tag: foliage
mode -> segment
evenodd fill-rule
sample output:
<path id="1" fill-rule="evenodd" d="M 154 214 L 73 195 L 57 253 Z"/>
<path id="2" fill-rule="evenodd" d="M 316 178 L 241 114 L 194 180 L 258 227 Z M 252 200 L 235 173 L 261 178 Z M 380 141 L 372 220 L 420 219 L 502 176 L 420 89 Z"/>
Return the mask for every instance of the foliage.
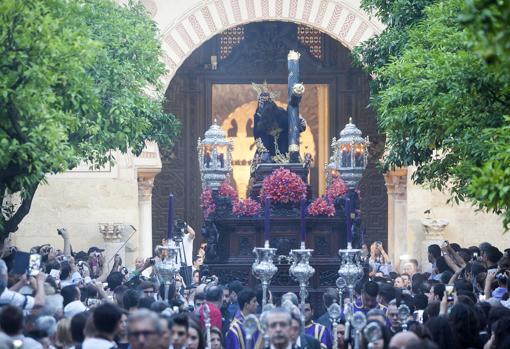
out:
<path id="1" fill-rule="evenodd" d="M 491 54 L 483 51 L 483 47 L 491 47 L 490 40 L 500 40 L 502 24 L 490 25 L 486 22 L 507 17 L 494 9 L 495 15 L 487 15 L 487 6 L 494 1 L 474 1 L 476 11 L 461 19 L 458 14 L 469 13 L 469 7 L 461 0 L 415 2 L 425 6 L 413 22 L 402 28 L 401 37 L 393 46 L 387 44 L 395 28 L 391 26 L 373 41 L 357 49 L 357 53 L 363 55 L 363 63 L 366 70 L 376 77 L 371 102 L 377 113 L 379 124 L 386 135 L 386 155 L 383 162 L 384 169 L 403 166 L 417 166 L 412 178 L 419 184 L 429 184 L 432 188 L 450 191 L 454 200 L 475 199 L 483 207 L 493 209 L 497 212 L 506 211 L 510 202 L 506 194 L 510 188 L 509 175 L 504 170 L 509 167 L 508 142 L 508 123 L 504 116 L 509 114 L 508 79 L 501 74 L 502 68 L 492 67 L 489 62 L 498 56 L 502 63 L 508 56 Z M 365 1 L 379 8 L 382 19 L 396 16 L 395 5 L 407 3 L 403 1 Z M 481 26 L 481 30 L 465 28 L 468 21 Z M 484 24 L 494 29 L 494 35 L 489 33 L 483 34 Z M 476 38 L 481 35 L 487 35 L 488 44 Z M 472 53 L 476 46 L 481 54 Z M 500 43 L 508 49 L 508 41 Z M 505 52 L 494 47 L 493 52 Z"/>
<path id="2" fill-rule="evenodd" d="M 306 194 L 307 188 L 303 180 L 296 174 L 285 168 L 280 168 L 273 171 L 270 175 L 265 177 L 263 181 L 260 196 L 262 201 L 266 196 L 270 198 L 271 202 L 282 203 L 295 203 L 300 201 Z"/>
<path id="3" fill-rule="evenodd" d="M 328 200 L 326 200 L 322 197 L 318 197 L 309 205 L 307 211 L 310 216 L 334 216 L 335 214 L 335 208 L 333 204 Z"/>
<path id="4" fill-rule="evenodd" d="M 503 96 L 510 96 L 510 26 L 510 1 L 475 0 L 469 2 L 462 18 L 467 25 L 475 50 L 484 58 L 488 68 L 501 85 L 498 95 Z M 476 169 L 474 177 L 468 188 L 469 194 L 479 202 L 481 207 L 494 212 L 504 214 L 504 224 L 507 229 L 510 224 L 510 109 L 508 97 L 499 101 L 505 105 L 505 116 L 504 125 L 496 129 L 488 129 L 484 131 L 492 146 L 489 149 L 489 157 L 483 165 Z"/>
<path id="5" fill-rule="evenodd" d="M 361 0 L 361 8 L 369 13 L 373 13 L 386 27 L 382 33 L 367 40 L 362 43 L 353 50 L 354 63 L 360 66 L 368 73 L 372 75 L 378 69 L 386 65 L 395 57 L 399 57 L 406 46 L 408 39 L 408 30 L 417 24 L 424 16 L 424 9 L 439 0 L 395 0 L 391 1 L 383 0 Z M 378 78 L 372 81 L 372 91 L 375 93 L 385 86 L 384 79 Z"/>
<path id="6" fill-rule="evenodd" d="M 233 215 L 240 217 L 250 217 L 255 216 L 259 214 L 261 210 L 261 204 L 256 201 L 250 198 L 249 198 L 242 200 L 238 200 L 234 203 L 233 208 Z"/>
<path id="7" fill-rule="evenodd" d="M 0 3 L 0 76 L 0 199 L 3 203 L 0 218 L 0 238 L 17 230 L 17 226 L 29 211 L 32 199 L 38 185 L 47 174 L 63 172 L 84 161 L 97 167 L 114 160 L 110 151 L 117 150 L 139 154 L 143 148 L 146 140 L 155 140 L 164 146 L 177 136 L 179 125 L 175 117 L 162 111 L 163 99 L 159 79 L 166 71 L 159 59 L 161 52 L 156 26 L 148 17 L 142 5 L 131 3 L 121 6 L 110 0 L 24 0 L 5 0 Z M 20 193 L 21 204 L 17 207 L 8 206 L 7 199 L 14 193 Z M 152 97 L 147 94 L 149 85 L 153 87 Z"/>

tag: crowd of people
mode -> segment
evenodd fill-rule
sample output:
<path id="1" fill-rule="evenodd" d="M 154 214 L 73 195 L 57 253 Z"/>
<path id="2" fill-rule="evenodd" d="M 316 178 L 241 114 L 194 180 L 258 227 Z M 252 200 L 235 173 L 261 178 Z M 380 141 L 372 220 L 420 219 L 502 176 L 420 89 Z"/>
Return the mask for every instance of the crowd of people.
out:
<path id="1" fill-rule="evenodd" d="M 110 349 L 114 348 L 153 349 L 337 349 L 358 348 L 491 349 L 510 348 L 510 302 L 508 290 L 510 266 L 510 250 L 502 251 L 488 243 L 463 249 L 457 244 L 430 245 L 428 249 L 429 266 L 420 266 L 416 260 L 405 260 L 395 266 L 379 241 L 363 246 L 362 261 L 364 275 L 355 285 L 351 298 L 346 289 L 342 294 L 330 285 L 323 285 L 322 307 L 307 299 L 301 310 L 297 294 L 289 292 L 280 296 L 269 293 L 267 302 L 273 306 L 263 307 L 261 287 L 251 288 L 235 280 L 224 285 L 221 276 L 201 275 L 202 270 L 194 266 L 190 278 L 180 274 L 170 287 L 161 284 L 153 266 L 161 256 L 137 259 L 134 270 L 128 270 L 119 256 L 114 256 L 112 268 L 108 268 L 102 250 L 96 247 L 72 253 L 68 231 L 60 230 L 65 246 L 61 251 L 48 245 L 34 247 L 29 253 L 41 255 L 40 266 L 29 266 L 27 273 L 16 273 L 18 250 L 4 242 L 0 266 L 0 348 Z M 352 317 L 357 312 L 364 313 L 366 322 L 354 332 Z M 334 303 L 339 305 L 340 316 L 331 318 Z M 255 327 L 247 325 L 253 318 L 257 319 Z M 410 311 L 402 316 L 402 305 Z"/>

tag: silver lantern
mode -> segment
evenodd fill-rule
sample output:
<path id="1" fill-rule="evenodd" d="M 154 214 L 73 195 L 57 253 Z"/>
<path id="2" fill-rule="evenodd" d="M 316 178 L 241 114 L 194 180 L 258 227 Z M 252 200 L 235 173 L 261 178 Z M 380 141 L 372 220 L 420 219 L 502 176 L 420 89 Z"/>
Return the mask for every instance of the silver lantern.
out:
<path id="1" fill-rule="evenodd" d="M 225 133 L 217 123 L 215 119 L 214 122 L 206 132 L 205 132 L 203 141 L 199 137 L 197 147 L 198 153 L 199 167 L 201 174 L 203 188 L 208 187 L 216 191 L 225 180 L 232 169 L 232 157 L 233 145 L 231 141 L 227 140 Z"/>
<path id="2" fill-rule="evenodd" d="M 334 156 L 336 168 L 349 189 L 355 189 L 367 165 L 368 159 L 368 152 L 369 140 L 367 135 L 366 139 L 362 137 L 362 133 L 352 122 L 352 118 L 349 118 L 349 122 L 340 133 L 340 137 L 334 144 Z"/>

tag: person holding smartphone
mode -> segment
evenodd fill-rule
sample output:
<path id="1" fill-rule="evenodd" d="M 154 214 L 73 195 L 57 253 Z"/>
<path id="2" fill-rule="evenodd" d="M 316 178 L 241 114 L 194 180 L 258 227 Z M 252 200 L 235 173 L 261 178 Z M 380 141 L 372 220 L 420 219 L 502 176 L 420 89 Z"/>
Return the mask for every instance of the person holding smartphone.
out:
<path id="1" fill-rule="evenodd" d="M 0 307 L 10 304 L 10 305 L 14 305 L 22 309 L 25 315 L 30 314 L 34 309 L 43 307 L 45 300 L 44 281 L 45 283 L 46 276 L 43 272 L 39 272 L 36 276 L 29 277 L 29 280 L 32 284 L 36 292 L 34 297 L 25 295 L 8 289 L 7 286 L 8 270 L 4 261 L 0 259 Z"/>
<path id="2" fill-rule="evenodd" d="M 377 272 L 381 272 L 385 275 L 389 275 L 392 270 L 392 266 L 389 257 L 385 251 L 383 245 L 381 241 L 374 241 L 370 247 L 370 256 L 368 260 L 369 263 L 372 268 L 373 274 Z"/>

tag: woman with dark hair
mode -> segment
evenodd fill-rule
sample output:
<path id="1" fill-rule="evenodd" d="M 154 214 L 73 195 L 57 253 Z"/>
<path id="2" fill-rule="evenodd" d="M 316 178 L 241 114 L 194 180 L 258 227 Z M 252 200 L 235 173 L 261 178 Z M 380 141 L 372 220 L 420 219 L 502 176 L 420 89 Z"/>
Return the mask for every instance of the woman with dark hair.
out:
<path id="1" fill-rule="evenodd" d="M 212 327 L 211 330 L 211 349 L 223 349 L 223 337 L 221 332 L 218 328 L 214 327 Z"/>
<path id="2" fill-rule="evenodd" d="M 480 330 L 479 327 L 479 321 L 474 307 L 461 303 L 456 303 L 451 309 L 448 319 L 456 341 L 458 349 L 471 348 L 482 348 L 483 346 L 480 340 L 479 335 Z"/>
<path id="3" fill-rule="evenodd" d="M 190 320 L 188 324 L 188 340 L 186 348 L 189 349 L 205 349 L 205 342 L 204 335 L 201 333 L 203 332 L 200 326 L 197 322 Z"/>
<path id="4" fill-rule="evenodd" d="M 440 349 L 456 349 L 457 347 L 454 339 L 452 330 L 449 325 L 448 318 L 444 316 L 436 316 L 429 319 L 425 324 L 425 326 L 430 334 L 432 340 L 438 345 Z"/>

